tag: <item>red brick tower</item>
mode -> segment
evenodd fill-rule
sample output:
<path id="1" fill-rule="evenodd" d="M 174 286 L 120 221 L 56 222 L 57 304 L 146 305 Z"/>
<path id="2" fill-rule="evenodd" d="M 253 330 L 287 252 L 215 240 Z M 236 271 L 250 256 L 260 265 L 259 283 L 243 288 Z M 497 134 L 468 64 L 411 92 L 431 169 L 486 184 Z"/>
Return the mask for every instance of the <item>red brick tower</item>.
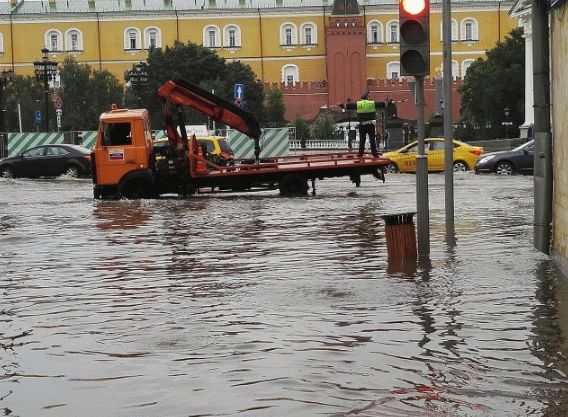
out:
<path id="1" fill-rule="evenodd" d="M 345 103 L 348 98 L 355 102 L 367 88 L 366 83 L 366 30 L 363 17 L 359 11 L 357 0 L 335 0 L 332 13 L 325 31 L 327 50 L 327 71 L 329 87 L 329 104 Z"/>

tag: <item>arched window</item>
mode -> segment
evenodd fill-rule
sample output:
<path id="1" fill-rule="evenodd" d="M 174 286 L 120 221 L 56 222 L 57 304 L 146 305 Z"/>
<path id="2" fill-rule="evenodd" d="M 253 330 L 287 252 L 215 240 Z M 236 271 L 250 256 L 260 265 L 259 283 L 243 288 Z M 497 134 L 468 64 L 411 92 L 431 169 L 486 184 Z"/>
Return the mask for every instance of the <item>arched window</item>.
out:
<path id="1" fill-rule="evenodd" d="M 297 66 L 293 64 L 289 64 L 282 67 L 282 81 L 283 81 L 285 85 L 293 85 L 299 81 L 299 70 Z"/>
<path id="2" fill-rule="evenodd" d="M 387 25 L 387 43 L 398 43 L 399 41 L 399 28 L 398 21 L 390 21 Z"/>
<path id="3" fill-rule="evenodd" d="M 313 45 L 317 44 L 317 32 L 315 23 L 308 22 L 301 25 L 300 29 L 301 37 L 301 43 L 304 45 Z"/>
<path id="4" fill-rule="evenodd" d="M 66 50 L 69 51 L 82 51 L 83 49 L 82 34 L 80 30 L 76 29 L 70 29 L 66 32 L 65 36 Z"/>
<path id="5" fill-rule="evenodd" d="M 144 49 L 160 48 L 162 46 L 161 37 L 161 32 L 159 28 L 155 27 L 147 27 L 144 32 Z"/>
<path id="6" fill-rule="evenodd" d="M 381 23 L 377 21 L 370 21 L 367 27 L 367 42 L 371 44 L 377 44 L 383 42 L 383 27 Z"/>
<path id="7" fill-rule="evenodd" d="M 398 62 L 391 62 L 387 64 L 387 79 L 401 79 L 400 72 L 400 63 Z"/>
<path id="8" fill-rule="evenodd" d="M 241 46 L 241 31 L 238 25 L 231 24 L 224 27 L 224 35 L 223 39 L 225 47 L 232 48 L 237 48 Z"/>
<path id="9" fill-rule="evenodd" d="M 461 74 L 462 78 L 465 78 L 467 71 L 471 65 L 475 60 L 471 59 L 467 59 L 462 62 L 462 70 Z"/>
<path id="10" fill-rule="evenodd" d="M 478 41 L 478 25 L 476 20 L 472 18 L 467 18 L 461 21 L 461 39 L 465 41 Z"/>
<path id="11" fill-rule="evenodd" d="M 212 25 L 205 27 L 203 31 L 203 46 L 211 48 L 217 48 L 221 46 L 220 37 L 220 31 L 219 27 Z"/>
<path id="12" fill-rule="evenodd" d="M 280 28 L 280 41 L 282 46 L 291 46 L 297 44 L 297 30 L 296 26 L 292 23 L 283 23 Z"/>
<path id="13" fill-rule="evenodd" d="M 452 79 L 456 79 L 458 75 L 458 65 L 457 61 L 453 60 L 452 61 Z M 443 63 L 442 61 L 441 67 L 442 75 L 443 73 Z"/>
<path id="14" fill-rule="evenodd" d="M 458 23 L 455 19 L 451 19 L 451 40 L 453 41 L 457 41 L 459 40 L 458 33 Z M 440 40 L 443 41 L 443 20 L 440 24 Z"/>
<path id="15" fill-rule="evenodd" d="M 141 33 L 139 29 L 130 27 L 132 28 L 127 28 L 124 32 L 124 50 L 141 50 Z"/>
<path id="16" fill-rule="evenodd" d="M 45 35 L 45 44 L 48 49 L 52 52 L 60 52 L 63 50 L 62 39 L 62 35 L 60 31 L 55 29 L 50 29 L 52 30 L 47 31 Z"/>

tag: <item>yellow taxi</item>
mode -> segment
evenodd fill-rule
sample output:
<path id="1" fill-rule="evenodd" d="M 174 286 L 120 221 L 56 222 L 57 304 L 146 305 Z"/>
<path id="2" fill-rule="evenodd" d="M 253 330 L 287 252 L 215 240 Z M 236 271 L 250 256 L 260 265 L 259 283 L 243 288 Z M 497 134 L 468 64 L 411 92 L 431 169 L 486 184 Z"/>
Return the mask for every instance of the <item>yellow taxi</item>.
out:
<path id="1" fill-rule="evenodd" d="M 386 168 L 386 173 L 407 172 L 416 172 L 416 159 L 418 148 L 418 142 L 415 141 L 395 151 L 390 152 L 386 152 L 382 155 L 392 161 Z M 464 172 L 474 168 L 476 161 L 483 152 L 483 147 L 469 145 L 463 142 L 457 140 L 453 140 L 453 160 L 454 172 Z M 425 154 L 427 157 L 429 172 L 437 172 L 444 171 L 444 138 L 425 138 Z"/>

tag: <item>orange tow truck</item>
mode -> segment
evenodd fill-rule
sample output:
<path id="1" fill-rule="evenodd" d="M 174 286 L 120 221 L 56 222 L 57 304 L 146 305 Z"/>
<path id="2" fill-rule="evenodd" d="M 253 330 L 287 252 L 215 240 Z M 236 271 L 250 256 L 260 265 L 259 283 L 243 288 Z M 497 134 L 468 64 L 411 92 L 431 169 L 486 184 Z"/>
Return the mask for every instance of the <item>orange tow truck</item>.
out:
<path id="1" fill-rule="evenodd" d="M 314 196 L 316 179 L 347 176 L 359 187 L 362 175 L 370 174 L 384 181 L 384 168 L 391 162 L 384 157 L 358 156 L 348 152 L 275 158 L 263 163 L 259 159 L 261 130 L 255 117 L 250 113 L 187 81 L 176 79 L 167 82 L 159 88 L 158 93 L 163 101 L 165 129 L 169 142 L 163 146 L 156 146 L 153 139 L 147 109 L 113 109 L 101 115 L 96 143 L 93 149 L 91 160 L 93 171 L 94 195 L 95 199 L 120 199 L 156 198 L 165 194 L 190 195 L 200 190 L 239 191 L 253 191 L 279 188 L 281 195 L 294 196 L 307 195 L 310 179 Z M 183 114 L 183 106 L 189 106 L 224 124 L 241 132 L 255 140 L 255 162 L 235 161 L 229 165 L 219 166 L 207 159 L 205 147 L 199 146 L 194 135 L 188 141 Z M 175 122 L 173 108 L 178 108 Z"/>

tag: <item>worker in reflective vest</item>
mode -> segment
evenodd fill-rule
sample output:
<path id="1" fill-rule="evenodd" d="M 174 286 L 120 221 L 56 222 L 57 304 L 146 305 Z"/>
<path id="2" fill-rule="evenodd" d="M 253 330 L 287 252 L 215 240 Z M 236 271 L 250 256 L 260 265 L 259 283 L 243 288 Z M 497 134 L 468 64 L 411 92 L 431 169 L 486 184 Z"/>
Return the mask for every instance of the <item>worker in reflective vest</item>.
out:
<path id="1" fill-rule="evenodd" d="M 378 152 L 375 136 L 376 112 L 377 108 L 385 108 L 385 102 L 376 102 L 369 99 L 369 93 L 367 90 L 356 103 L 348 102 L 344 104 L 340 104 L 340 107 L 350 110 L 356 108 L 359 125 L 359 147 L 358 154 L 360 158 L 364 155 L 366 138 L 368 136 L 372 155 L 377 158 Z"/>

